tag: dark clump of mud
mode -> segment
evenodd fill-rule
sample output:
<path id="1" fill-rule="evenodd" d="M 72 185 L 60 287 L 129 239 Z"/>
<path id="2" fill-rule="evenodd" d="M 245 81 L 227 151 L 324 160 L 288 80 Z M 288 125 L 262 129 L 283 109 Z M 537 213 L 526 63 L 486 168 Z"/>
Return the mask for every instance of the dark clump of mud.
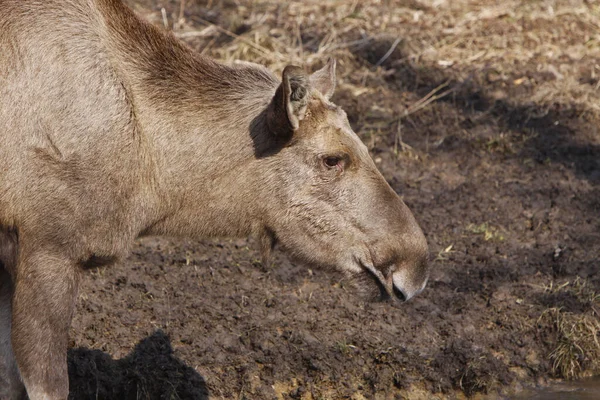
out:
<path id="1" fill-rule="evenodd" d="M 271 268 L 260 264 L 254 242 L 246 240 L 199 241 L 150 238 L 138 241 L 130 258 L 113 267 L 89 271 L 84 280 L 73 326 L 69 368 L 72 398 L 199 399 L 210 397 L 227 399 L 454 398 L 458 393 L 503 396 L 528 385 L 543 384 L 553 378 L 574 378 L 600 371 L 600 295 L 600 220 L 600 120 L 592 104 L 565 98 L 566 88 L 549 99 L 533 95 L 569 78 L 564 70 L 578 70 L 575 59 L 564 56 L 555 70 L 547 70 L 546 50 L 530 63 L 509 65 L 499 56 L 487 66 L 470 69 L 452 58 L 426 62 L 427 48 L 412 44 L 436 34 L 442 38 L 481 23 L 485 32 L 510 40 L 521 37 L 510 30 L 517 25 L 535 37 L 548 31 L 545 20 L 530 26 L 528 10 L 519 11 L 524 23 L 516 24 L 505 14 L 435 30 L 411 28 L 411 23 L 445 9 L 430 9 L 415 1 L 390 2 L 390 15 L 408 9 L 412 14 L 402 23 L 386 25 L 400 36 L 369 35 L 367 23 L 385 13 L 386 2 L 337 2 L 335 8 L 350 7 L 343 24 L 364 24 L 338 40 L 340 84 L 333 100 L 347 111 L 350 123 L 369 148 L 378 167 L 414 213 L 429 240 L 432 275 L 425 291 L 403 306 L 362 302 L 348 283 L 327 272 L 294 265 L 278 252 Z M 303 40 L 307 52 L 332 39 L 331 19 L 321 29 L 312 22 L 335 11 L 309 2 L 188 2 L 183 17 L 200 33 L 187 42 L 199 51 L 268 62 L 265 52 L 285 39 L 298 15 L 308 16 L 290 41 Z M 572 23 L 573 12 L 556 13 L 557 40 L 569 39 L 560 29 L 582 29 L 581 44 L 591 26 Z M 160 7 L 178 18 L 180 1 L 147 1 L 146 14 L 162 25 Z M 578 90 L 595 83 L 597 72 L 583 68 Z M 477 43 L 477 34 L 469 37 L 455 46 Z M 431 93 L 444 95 L 416 108 Z M 206 21 L 221 27 L 206 34 Z M 473 62 L 486 55 L 473 51 Z M 305 15 L 301 7 L 317 7 Z"/>
<path id="2" fill-rule="evenodd" d="M 428 379 L 437 383 L 437 387 L 432 387 L 433 391 L 441 390 L 447 392 L 459 387 L 468 396 L 478 392 L 487 392 L 490 388 L 510 384 L 513 378 L 506 365 L 492 355 L 488 349 L 477 348 L 470 342 L 463 339 L 457 339 L 450 342 L 447 347 L 437 354 L 431 365 L 433 369 Z"/>

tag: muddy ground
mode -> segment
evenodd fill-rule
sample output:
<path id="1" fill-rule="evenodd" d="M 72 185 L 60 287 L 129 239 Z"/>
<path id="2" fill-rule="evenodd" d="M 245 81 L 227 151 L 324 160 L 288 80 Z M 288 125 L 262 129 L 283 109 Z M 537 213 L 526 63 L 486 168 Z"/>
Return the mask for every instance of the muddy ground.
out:
<path id="1" fill-rule="evenodd" d="M 591 103 L 535 97 L 537 88 L 558 82 L 565 70 L 538 68 L 543 59 L 496 69 L 449 67 L 448 62 L 430 62 L 410 56 L 417 50 L 394 37 L 363 31 L 348 31 L 340 62 L 340 83 L 334 101 L 345 108 L 352 125 L 368 146 L 384 176 L 414 212 L 428 239 L 433 270 L 429 285 L 422 294 L 402 306 L 362 302 L 343 279 L 328 272 L 293 264 L 278 252 L 272 266 L 261 265 L 253 240 L 201 240 L 149 238 L 138 241 L 130 258 L 112 267 L 89 271 L 84 279 L 73 325 L 69 361 L 72 399 L 342 399 L 459 398 L 465 395 L 502 397 L 519 391 L 523 386 L 544 384 L 552 379 L 567 379 L 599 372 L 600 250 L 600 121 Z M 277 15 L 276 19 L 251 20 L 250 2 L 189 1 L 182 13 L 179 1 L 149 1 L 135 3 L 137 12 L 160 25 L 162 6 L 168 21 L 177 21 L 186 29 L 216 26 L 222 29 L 184 39 L 194 48 L 209 54 L 241 42 L 235 38 L 267 24 L 273 37 L 282 34 L 272 29 L 288 26 L 278 18 L 299 11 L 258 1 L 266 15 Z M 561 59 L 581 87 L 598 87 L 598 58 Z M 521 33 L 511 33 L 512 20 L 492 20 L 486 30 L 503 29 L 508 36 L 556 29 L 574 22 L 559 20 L 553 26 L 521 22 Z M 400 7 L 425 14 L 437 12 L 422 2 L 375 2 L 373 7 Z M 303 37 L 305 54 L 318 52 L 314 43 L 320 31 L 308 25 Z M 414 106 L 437 88 L 436 94 L 448 93 L 416 110 Z M 396 36 L 411 30 L 399 23 L 394 29 Z"/>

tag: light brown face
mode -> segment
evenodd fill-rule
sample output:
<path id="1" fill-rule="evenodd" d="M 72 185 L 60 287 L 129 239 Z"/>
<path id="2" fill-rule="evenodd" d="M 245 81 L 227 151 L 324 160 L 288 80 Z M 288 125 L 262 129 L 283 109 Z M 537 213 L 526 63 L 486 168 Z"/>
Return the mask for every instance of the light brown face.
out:
<path id="1" fill-rule="evenodd" d="M 286 109 L 295 112 L 296 126 L 288 142 L 270 162 L 280 178 L 276 201 L 283 206 L 280 211 L 273 214 L 269 224 L 277 239 L 292 256 L 308 263 L 340 270 L 355 281 L 358 291 L 370 298 L 383 296 L 407 300 L 424 289 L 429 273 L 427 262 L 427 244 L 424 236 L 410 211 L 388 184 L 377 169 L 365 146 L 350 127 L 344 111 L 327 100 L 333 89 L 320 88 L 319 80 L 311 78 L 300 108 L 287 104 Z M 290 91 L 293 100 L 293 82 Z M 286 84 L 285 71 L 282 85 Z M 329 64 L 324 69 L 333 70 Z"/>

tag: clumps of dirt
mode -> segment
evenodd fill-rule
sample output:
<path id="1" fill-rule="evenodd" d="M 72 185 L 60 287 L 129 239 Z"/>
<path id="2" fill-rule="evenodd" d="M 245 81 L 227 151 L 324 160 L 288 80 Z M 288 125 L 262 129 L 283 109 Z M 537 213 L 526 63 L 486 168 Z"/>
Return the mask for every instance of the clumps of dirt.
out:
<path id="1" fill-rule="evenodd" d="M 504 363 L 492 355 L 488 350 L 475 346 L 472 342 L 458 338 L 450 341 L 448 345 L 436 355 L 431 364 L 432 370 L 427 378 L 432 381 L 437 383 L 432 389 L 436 391 L 449 392 L 456 389 L 460 389 L 468 396 L 478 392 L 486 393 L 502 385 L 507 386 L 513 381 L 513 376 Z"/>
<path id="2" fill-rule="evenodd" d="M 124 400 L 183 399 L 208 399 L 208 393 L 204 379 L 192 368 L 186 365 L 174 356 L 169 337 L 160 330 L 140 342 L 128 356 L 120 360 L 114 360 L 107 354 L 99 350 L 92 350 L 84 348 L 71 349 L 68 355 L 69 377 L 70 392 L 69 399 L 78 400 L 109 400 L 120 399 Z"/>

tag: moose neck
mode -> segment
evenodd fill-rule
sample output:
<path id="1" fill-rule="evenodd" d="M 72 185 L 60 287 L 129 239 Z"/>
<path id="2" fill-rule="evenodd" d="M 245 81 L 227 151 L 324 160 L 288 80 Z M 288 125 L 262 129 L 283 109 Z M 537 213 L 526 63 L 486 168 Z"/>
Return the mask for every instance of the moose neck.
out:
<path id="1" fill-rule="evenodd" d="M 140 21 L 127 9 L 123 9 L 105 19 L 117 49 L 114 57 L 119 57 L 120 73 L 129 92 L 133 114 L 155 170 L 155 190 L 160 206 L 156 221 L 143 233 L 209 236 L 244 236 L 256 230 L 256 216 L 262 213 L 249 203 L 249 199 L 257 197 L 255 191 L 261 186 L 257 172 L 261 162 L 255 155 L 251 127 L 261 123 L 261 114 L 269 103 L 278 85 L 277 79 L 264 68 L 253 65 L 228 67 L 196 54 L 175 39 Z"/>

